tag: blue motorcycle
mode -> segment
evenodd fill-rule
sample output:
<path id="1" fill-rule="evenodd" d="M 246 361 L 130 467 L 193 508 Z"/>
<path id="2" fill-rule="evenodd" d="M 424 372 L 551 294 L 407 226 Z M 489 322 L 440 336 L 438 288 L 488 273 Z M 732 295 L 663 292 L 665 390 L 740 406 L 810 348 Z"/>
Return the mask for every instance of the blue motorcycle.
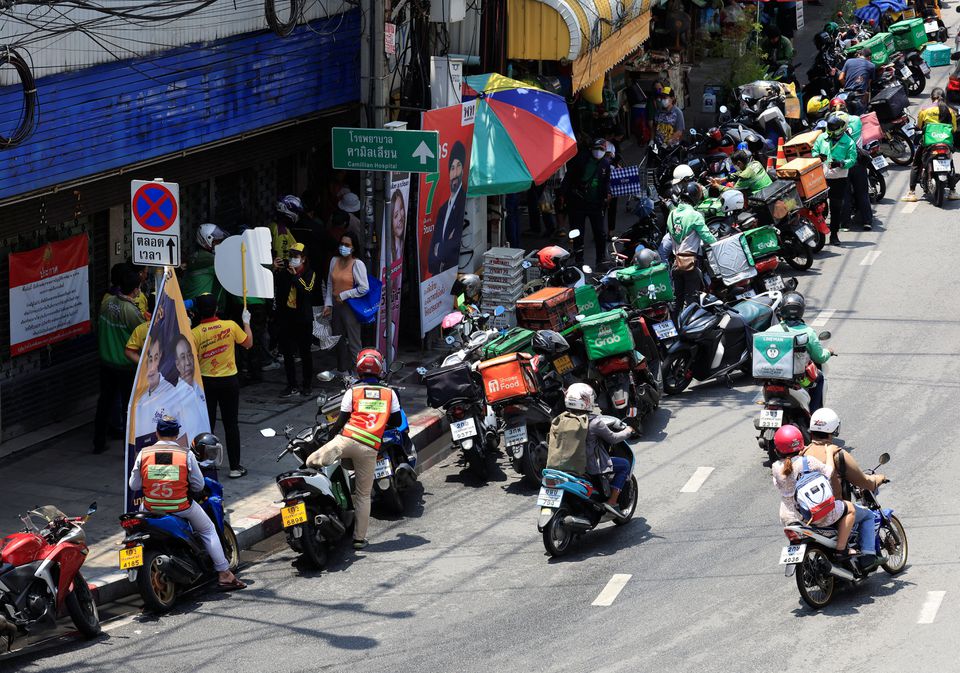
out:
<path id="1" fill-rule="evenodd" d="M 194 533 L 188 521 L 178 516 L 141 511 L 121 515 L 119 522 L 127 533 L 119 553 L 119 565 L 122 570 L 127 570 L 129 581 L 135 583 L 147 610 L 162 614 L 171 609 L 178 594 L 216 578 L 217 573 L 200 537 Z M 203 499 L 198 501 L 215 526 L 231 571 L 236 571 L 239 565 L 239 545 L 233 529 L 225 519 L 223 504 L 223 489 L 209 463 L 200 463 L 206 476 Z"/>
<path id="2" fill-rule="evenodd" d="M 544 546 L 549 555 L 556 557 L 568 552 L 573 541 L 605 521 L 611 521 L 618 526 L 625 525 L 633 518 L 637 504 L 638 484 L 636 478 L 632 473 L 635 461 L 633 450 L 625 441 L 606 448 L 611 456 L 627 459 L 630 463 L 631 473 L 619 496 L 618 506 L 623 516 L 615 517 L 603 506 L 610 495 L 610 481 L 607 475 L 595 477 L 573 474 L 548 468 L 543 470 L 542 486 L 537 501 L 540 511 L 538 529 L 542 534 Z M 622 420 L 604 415 L 603 420 L 615 433 L 627 428 Z"/>
<path id="3" fill-rule="evenodd" d="M 373 500 L 382 504 L 393 513 L 401 514 L 404 509 L 402 492 L 412 486 L 417 480 L 416 466 L 417 460 L 416 448 L 409 434 L 409 425 L 405 411 L 401 409 L 402 422 L 398 427 L 386 429 L 378 454 L 374 477 Z"/>

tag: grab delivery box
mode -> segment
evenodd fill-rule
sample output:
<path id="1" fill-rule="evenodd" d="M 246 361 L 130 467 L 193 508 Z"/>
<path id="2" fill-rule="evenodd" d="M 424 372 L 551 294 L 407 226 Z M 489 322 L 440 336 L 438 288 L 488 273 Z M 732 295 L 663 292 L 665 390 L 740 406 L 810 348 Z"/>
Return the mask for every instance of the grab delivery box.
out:
<path id="1" fill-rule="evenodd" d="M 752 368 L 753 377 L 757 379 L 792 381 L 797 373 L 803 373 L 803 366 L 797 372 L 798 359 L 794 357 L 795 333 L 782 331 L 779 327 L 774 331 L 759 332 L 753 335 Z"/>

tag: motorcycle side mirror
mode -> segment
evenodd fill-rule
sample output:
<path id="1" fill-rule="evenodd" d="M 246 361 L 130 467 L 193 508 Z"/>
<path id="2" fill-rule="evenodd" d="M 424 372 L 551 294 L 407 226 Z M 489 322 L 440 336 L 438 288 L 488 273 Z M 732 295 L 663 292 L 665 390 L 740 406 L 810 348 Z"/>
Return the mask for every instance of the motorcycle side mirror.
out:
<path id="1" fill-rule="evenodd" d="M 335 378 L 335 374 L 333 372 L 325 370 L 317 374 L 317 379 L 321 381 L 327 382 L 331 381 Z"/>
<path id="2" fill-rule="evenodd" d="M 396 360 L 391 363 L 389 370 L 390 374 L 394 374 L 398 372 L 405 366 L 405 362 L 400 360 Z"/>
<path id="3" fill-rule="evenodd" d="M 293 426 L 288 424 L 289 425 L 286 425 L 283 432 L 284 432 L 284 436 L 289 439 L 292 435 L 294 430 Z"/>
<path id="4" fill-rule="evenodd" d="M 573 240 L 580 237 L 581 233 L 582 232 L 578 229 L 572 229 L 568 234 L 568 239 Z"/>
<path id="5" fill-rule="evenodd" d="M 786 281 L 785 286 L 791 291 L 796 289 L 798 285 L 798 280 L 795 278 L 791 278 Z"/>
<path id="6" fill-rule="evenodd" d="M 97 502 L 95 501 L 89 505 L 87 512 L 87 516 L 91 516 L 93 514 L 97 511 Z"/>
<path id="7" fill-rule="evenodd" d="M 326 395 L 325 394 L 322 394 L 318 395 L 316 400 L 317 404 L 318 407 L 322 407 L 326 403 L 328 399 Z"/>
<path id="8" fill-rule="evenodd" d="M 454 344 L 456 340 L 454 336 L 452 335 L 448 335 L 444 340 L 446 344 L 450 345 Z"/>
<path id="9" fill-rule="evenodd" d="M 498 317 L 504 314 L 506 309 L 502 306 L 496 306 L 494 310 L 494 316 Z"/>
<path id="10" fill-rule="evenodd" d="M 272 438 L 277 435 L 276 431 L 272 428 L 267 427 L 260 429 L 260 433 L 263 437 L 268 438 Z"/>
<path id="11" fill-rule="evenodd" d="M 584 265 L 583 264 L 582 269 L 583 272 L 588 274 L 592 273 L 592 268 L 588 265 Z"/>
<path id="12" fill-rule="evenodd" d="M 881 466 L 889 462 L 891 456 L 887 453 L 883 453 L 879 458 L 879 465 Z"/>
<path id="13" fill-rule="evenodd" d="M 416 369 L 417 373 L 421 376 L 423 376 L 428 372 L 427 368 L 421 366 Z"/>
<path id="14" fill-rule="evenodd" d="M 534 264 L 529 260 L 523 260 L 521 264 L 522 268 L 527 269 L 531 268 Z"/>
<path id="15" fill-rule="evenodd" d="M 820 340 L 826 340 L 830 339 L 832 335 L 830 331 L 826 331 L 819 333 L 819 335 L 818 336 Z"/>

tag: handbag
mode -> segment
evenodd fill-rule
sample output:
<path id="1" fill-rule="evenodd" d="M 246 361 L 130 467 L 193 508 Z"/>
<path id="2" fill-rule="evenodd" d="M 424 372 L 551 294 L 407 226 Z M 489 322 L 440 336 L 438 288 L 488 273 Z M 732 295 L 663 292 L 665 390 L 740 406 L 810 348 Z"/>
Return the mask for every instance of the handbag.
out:
<path id="1" fill-rule="evenodd" d="M 695 267 L 697 259 L 697 254 L 692 252 L 683 252 L 675 254 L 673 268 L 681 272 L 687 272 L 692 271 Z"/>
<path id="2" fill-rule="evenodd" d="M 369 271 L 367 276 L 369 289 L 367 293 L 361 297 L 351 298 L 347 299 L 346 302 L 357 318 L 359 323 L 364 325 L 373 324 L 376 320 L 380 307 L 382 292 L 382 285 L 379 279 L 369 274 Z"/>

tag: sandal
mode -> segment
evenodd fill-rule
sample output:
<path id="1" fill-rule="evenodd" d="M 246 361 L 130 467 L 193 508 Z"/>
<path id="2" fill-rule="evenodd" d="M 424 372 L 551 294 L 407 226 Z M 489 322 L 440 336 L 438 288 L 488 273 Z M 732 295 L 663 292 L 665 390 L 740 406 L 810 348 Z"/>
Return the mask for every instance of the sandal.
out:
<path id="1" fill-rule="evenodd" d="M 218 589 L 225 592 L 230 591 L 239 590 L 247 588 L 247 585 L 238 579 L 236 577 L 233 582 L 226 583 L 222 582 L 218 582 Z"/>

